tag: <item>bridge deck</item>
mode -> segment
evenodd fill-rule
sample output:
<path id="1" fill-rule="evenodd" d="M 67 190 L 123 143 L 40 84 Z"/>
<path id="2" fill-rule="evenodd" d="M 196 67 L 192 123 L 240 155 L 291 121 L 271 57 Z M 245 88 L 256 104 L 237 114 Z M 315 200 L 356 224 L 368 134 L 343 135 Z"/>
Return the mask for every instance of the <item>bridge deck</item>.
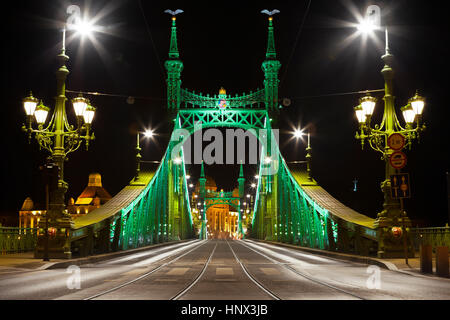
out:
<path id="1" fill-rule="evenodd" d="M 132 203 L 137 198 L 144 188 L 149 184 L 155 173 L 155 171 L 142 171 L 139 175 L 139 180 L 135 182 L 133 180 L 115 196 L 105 204 L 89 213 L 74 220 L 74 226 L 73 230 L 81 229 L 81 228 L 101 222 L 108 218 L 113 216 Z"/>
<path id="2" fill-rule="evenodd" d="M 346 206 L 331 195 L 324 189 L 318 185 L 315 180 L 308 180 L 307 173 L 302 169 L 289 166 L 292 175 L 297 182 L 311 199 L 312 199 L 319 205 L 330 212 L 331 214 L 351 223 L 363 226 L 371 229 L 375 229 L 374 224 L 375 219 L 366 216 Z"/>

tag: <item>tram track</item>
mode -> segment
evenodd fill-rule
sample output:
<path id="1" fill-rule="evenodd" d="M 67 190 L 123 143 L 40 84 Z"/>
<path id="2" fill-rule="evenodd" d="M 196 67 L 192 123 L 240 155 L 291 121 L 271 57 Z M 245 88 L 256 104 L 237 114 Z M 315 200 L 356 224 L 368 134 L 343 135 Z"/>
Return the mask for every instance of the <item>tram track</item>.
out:
<path id="1" fill-rule="evenodd" d="M 229 243 L 227 239 L 226 241 L 234 257 L 244 272 L 250 280 L 254 283 L 264 292 L 268 295 L 275 300 L 281 300 L 281 298 L 279 297 L 274 293 L 268 289 L 259 281 L 253 276 L 250 274 L 246 267 L 238 257 L 233 249 Z"/>
<path id="2" fill-rule="evenodd" d="M 242 269 L 245 275 L 259 288 L 266 294 L 275 300 L 282 300 L 278 296 L 265 287 L 264 285 L 251 275 L 245 266 L 240 259 L 239 259 L 227 240 L 226 242 L 235 259 Z M 217 247 L 217 242 L 211 254 L 203 267 L 201 271 L 195 279 L 187 286 L 176 295 L 169 300 L 177 300 L 189 292 L 190 289 L 197 283 L 198 283 L 201 278 L 202 277 L 211 261 Z"/>
<path id="3" fill-rule="evenodd" d="M 156 272 L 178 260 L 190 253 L 196 250 L 204 245 L 210 241 L 205 241 L 196 246 L 188 251 L 178 256 L 167 262 L 162 264 L 154 269 L 141 275 L 140 276 L 112 288 L 101 292 L 83 299 L 84 300 L 92 300 L 110 293 L 132 284 L 147 277 Z"/>
<path id="4" fill-rule="evenodd" d="M 187 293 L 194 285 L 198 282 L 205 272 L 214 254 L 217 247 L 217 243 L 216 243 L 209 257 L 205 263 L 202 269 L 199 273 L 190 284 L 183 289 L 178 293 L 169 300 L 177 300 Z"/>
<path id="5" fill-rule="evenodd" d="M 242 241 L 234 241 L 249 250 L 250 250 L 268 260 L 272 263 L 290 271 L 307 280 L 361 300 L 367 300 L 364 298 L 351 292 L 310 276 L 294 268 L 289 264 L 278 261 L 266 254 L 260 251 L 256 245 L 250 245 Z M 160 265 L 152 270 L 126 282 L 104 291 L 95 294 L 83 299 L 84 300 L 92 300 L 103 296 L 142 280 L 166 267 L 191 253 L 210 242 L 209 240 L 202 242 L 189 250 L 179 255 L 175 252 L 176 257 Z M 268 288 L 265 284 L 252 274 L 246 265 L 239 257 L 228 240 L 225 241 L 238 265 L 239 265 L 246 277 L 252 281 L 257 287 L 273 300 L 283 300 L 280 296 L 272 290 Z M 178 300 L 189 293 L 194 286 L 201 281 L 201 280 L 212 260 L 219 242 L 216 242 L 208 257 L 199 271 L 192 280 L 168 300 Z"/>
<path id="6" fill-rule="evenodd" d="M 292 267 L 288 264 L 280 262 L 257 250 L 251 247 L 244 243 L 244 241 L 239 241 L 239 244 L 256 253 L 264 257 L 273 263 L 282 267 L 308 280 L 326 287 L 333 289 L 337 291 L 354 297 L 361 300 L 368 300 L 358 295 L 343 289 L 337 287 L 328 283 L 305 274 Z"/>

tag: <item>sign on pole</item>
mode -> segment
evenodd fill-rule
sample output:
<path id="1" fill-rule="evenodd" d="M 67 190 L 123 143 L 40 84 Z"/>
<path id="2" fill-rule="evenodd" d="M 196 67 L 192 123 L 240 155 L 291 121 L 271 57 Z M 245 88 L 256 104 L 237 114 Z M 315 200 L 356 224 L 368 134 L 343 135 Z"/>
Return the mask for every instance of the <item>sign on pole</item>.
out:
<path id="1" fill-rule="evenodd" d="M 410 191 L 409 174 L 407 173 L 403 173 L 401 174 L 391 175 L 391 196 L 393 199 L 410 198 Z"/>
<path id="2" fill-rule="evenodd" d="M 402 134 L 398 133 L 394 133 L 390 135 L 387 140 L 388 147 L 396 151 L 400 151 L 405 146 L 406 140 L 404 136 Z"/>
<path id="3" fill-rule="evenodd" d="M 401 151 L 397 151 L 393 153 L 392 154 L 389 159 L 390 164 L 393 168 L 397 169 L 401 169 L 406 166 L 407 160 L 406 155 L 402 152 Z"/>

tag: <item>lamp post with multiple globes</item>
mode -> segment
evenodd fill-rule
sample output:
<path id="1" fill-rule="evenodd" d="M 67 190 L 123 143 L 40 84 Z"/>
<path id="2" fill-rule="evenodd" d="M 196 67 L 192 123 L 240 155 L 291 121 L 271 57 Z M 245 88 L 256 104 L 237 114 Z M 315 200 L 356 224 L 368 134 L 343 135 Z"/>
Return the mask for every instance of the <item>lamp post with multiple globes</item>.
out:
<path id="1" fill-rule="evenodd" d="M 401 125 L 396 113 L 393 92 L 393 82 L 394 74 L 392 66 L 393 56 L 390 52 L 388 41 L 388 31 L 386 27 L 385 34 L 386 39 L 385 54 L 381 57 L 385 65 L 381 71 L 384 78 L 384 111 L 381 123 L 372 126 L 372 116 L 378 99 L 368 94 L 360 99 L 360 104 L 354 109 L 359 125 L 359 130 L 356 134 L 355 138 L 361 141 L 362 149 L 367 142 L 373 150 L 380 152 L 385 163 L 385 179 L 381 184 L 381 189 L 384 194 L 383 210 L 378 214 L 374 224 L 378 235 L 378 254 L 379 258 L 399 258 L 405 254 L 405 258 L 414 256 L 414 251 L 411 243 L 407 238 L 407 228 L 412 225 L 403 207 L 402 199 L 397 199 L 391 195 L 391 176 L 399 174 L 401 168 L 393 166 L 390 160 L 395 151 L 389 141 L 392 136 L 400 137 L 403 142 L 399 149 L 406 147 L 411 149 L 412 141 L 419 138 L 421 132 L 425 130 L 425 126 L 421 124 L 422 114 L 426 101 L 417 92 L 401 110 L 404 118 L 405 126 Z M 375 28 L 369 28 L 371 32 Z"/>
<path id="2" fill-rule="evenodd" d="M 35 258 L 71 258 L 70 237 L 70 230 L 73 225 L 73 221 L 65 208 L 65 194 L 69 186 L 64 180 L 64 163 L 67 159 L 68 154 L 79 149 L 83 141 L 88 150 L 90 141 L 96 139 L 91 128 L 96 109 L 91 104 L 89 100 L 80 95 L 71 100 L 77 120 L 76 127 L 69 123 L 65 106 L 67 98 L 65 94 L 66 78 L 69 73 L 65 63 L 70 59 L 65 53 L 65 28 L 63 34 L 62 49 L 58 56 L 59 67 L 56 72 L 57 84 L 57 94 L 55 100 L 55 107 L 50 119 L 46 125 L 50 109 L 31 94 L 22 101 L 26 114 L 27 121 L 21 129 L 28 134 L 29 144 L 33 135 L 41 148 L 50 153 L 48 159 L 57 170 L 50 196 L 49 209 L 44 217 L 39 221 L 39 234 L 35 251 Z M 38 128 L 33 128 L 34 119 Z"/>

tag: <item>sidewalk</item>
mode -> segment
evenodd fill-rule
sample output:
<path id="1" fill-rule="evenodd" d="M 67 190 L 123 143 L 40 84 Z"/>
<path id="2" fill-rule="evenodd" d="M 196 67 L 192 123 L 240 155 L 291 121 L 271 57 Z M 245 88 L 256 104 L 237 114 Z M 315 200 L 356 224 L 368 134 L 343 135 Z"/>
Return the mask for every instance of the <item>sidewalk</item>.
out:
<path id="1" fill-rule="evenodd" d="M 433 277 L 433 278 L 446 279 L 446 278 L 439 277 L 435 274 L 436 268 L 435 258 L 433 256 L 433 274 L 425 274 L 420 272 L 420 260 L 418 251 L 415 254 L 415 258 L 408 258 L 408 266 L 404 258 L 398 259 L 383 259 L 372 257 L 355 255 L 346 253 L 334 252 L 325 250 L 315 249 L 289 244 L 277 242 L 252 239 L 253 240 L 290 248 L 314 254 L 326 256 L 332 258 L 366 264 L 369 265 L 373 264 L 389 270 L 405 273 L 416 276 Z"/>
<path id="2" fill-rule="evenodd" d="M 32 252 L 26 252 L 24 253 L 20 253 L 0 255 L 0 271 L 4 269 L 17 268 L 35 270 L 42 270 L 47 268 L 59 262 L 68 261 L 63 259 L 51 259 L 51 261 L 44 261 L 41 259 L 33 259 L 34 253 Z"/>
<path id="3" fill-rule="evenodd" d="M 188 241 L 193 239 L 189 239 L 185 240 L 164 242 L 134 249 L 127 250 L 89 256 L 71 259 L 50 259 L 50 261 L 44 261 L 41 259 L 33 259 L 34 252 L 30 252 L 0 255 L 0 274 L 6 270 L 17 269 L 43 270 L 61 268 L 66 268 L 71 265 L 79 265 L 94 263 L 119 257 L 155 248 Z"/>

